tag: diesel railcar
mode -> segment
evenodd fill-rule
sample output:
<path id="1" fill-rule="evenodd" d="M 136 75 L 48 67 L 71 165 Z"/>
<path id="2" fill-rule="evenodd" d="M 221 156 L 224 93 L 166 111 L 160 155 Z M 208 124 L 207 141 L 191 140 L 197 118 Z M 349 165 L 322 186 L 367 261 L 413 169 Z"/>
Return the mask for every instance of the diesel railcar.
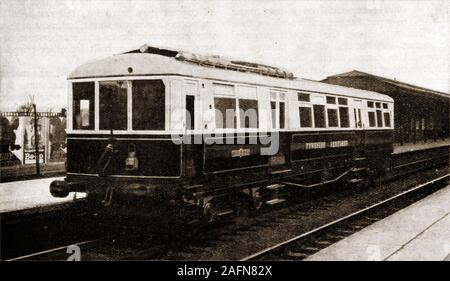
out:
<path id="1" fill-rule="evenodd" d="M 233 213 L 245 207 L 255 209 L 283 202 L 303 190 L 317 189 L 324 185 L 335 184 L 351 186 L 364 183 L 371 175 L 381 173 L 388 168 L 393 146 L 394 105 L 392 98 L 378 93 L 322 83 L 294 77 L 292 73 L 277 67 L 144 45 L 139 49 L 87 63 L 77 68 L 68 76 L 67 175 L 64 181 L 54 181 L 49 190 L 54 197 L 65 197 L 70 192 L 86 192 L 91 200 L 101 202 L 114 210 L 161 215 L 161 209 L 180 214 L 185 210 L 212 219 Z"/>

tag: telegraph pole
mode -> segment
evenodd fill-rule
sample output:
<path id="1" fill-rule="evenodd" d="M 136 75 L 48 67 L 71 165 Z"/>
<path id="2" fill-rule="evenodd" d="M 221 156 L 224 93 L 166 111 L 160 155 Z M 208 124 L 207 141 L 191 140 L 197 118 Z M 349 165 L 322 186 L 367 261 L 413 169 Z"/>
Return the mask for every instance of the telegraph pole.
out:
<path id="1" fill-rule="evenodd" d="M 40 172 L 39 157 L 39 149 L 38 144 L 39 146 L 38 132 L 37 115 L 36 106 L 37 105 L 33 104 L 34 114 L 34 127 L 35 145 L 35 153 L 36 169 L 36 173 L 39 177 L 40 176 Z"/>

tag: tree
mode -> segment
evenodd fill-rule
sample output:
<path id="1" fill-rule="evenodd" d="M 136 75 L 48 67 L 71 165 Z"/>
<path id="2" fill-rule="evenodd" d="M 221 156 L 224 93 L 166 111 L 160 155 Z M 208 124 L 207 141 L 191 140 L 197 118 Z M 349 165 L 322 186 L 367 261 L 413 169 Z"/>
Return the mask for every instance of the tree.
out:
<path id="1" fill-rule="evenodd" d="M 35 104 L 35 96 L 33 95 L 29 95 L 28 97 L 28 101 L 22 104 L 18 107 L 16 111 L 18 112 L 22 112 L 31 113 L 33 112 L 33 104 Z"/>

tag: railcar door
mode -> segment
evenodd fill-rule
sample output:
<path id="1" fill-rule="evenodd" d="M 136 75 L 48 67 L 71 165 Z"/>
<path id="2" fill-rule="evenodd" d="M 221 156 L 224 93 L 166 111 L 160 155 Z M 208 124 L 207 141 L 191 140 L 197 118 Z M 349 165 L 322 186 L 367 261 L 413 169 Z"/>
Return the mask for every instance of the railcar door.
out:
<path id="1" fill-rule="evenodd" d="M 354 116 L 356 141 L 355 146 L 360 146 L 364 144 L 365 136 L 364 124 L 362 120 L 362 112 L 361 114 L 362 108 L 362 100 L 354 100 L 353 103 L 354 107 L 353 108 L 353 112 Z"/>
<path id="2" fill-rule="evenodd" d="M 184 103 L 185 105 L 184 128 L 185 140 L 186 138 L 185 147 L 186 154 L 185 165 L 185 172 L 188 177 L 195 177 L 201 175 L 202 171 L 201 171 L 203 156 L 203 143 L 201 133 L 199 129 L 201 126 L 201 111 L 200 109 L 201 105 L 198 87 L 198 81 L 185 81 L 183 95 L 185 99 Z"/>

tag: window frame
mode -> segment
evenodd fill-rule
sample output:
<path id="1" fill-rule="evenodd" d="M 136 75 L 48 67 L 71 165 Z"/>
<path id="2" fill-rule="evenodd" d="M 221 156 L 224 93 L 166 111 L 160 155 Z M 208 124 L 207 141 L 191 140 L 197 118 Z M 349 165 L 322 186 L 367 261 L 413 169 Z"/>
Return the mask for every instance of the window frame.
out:
<path id="1" fill-rule="evenodd" d="M 391 114 L 389 111 L 385 110 L 386 111 L 382 111 L 383 119 L 383 124 L 385 128 L 390 128 L 392 127 L 392 123 Z M 389 125 L 386 125 L 386 114 L 388 115 L 389 123 Z"/>
<path id="2" fill-rule="evenodd" d="M 327 106 L 326 107 L 326 128 L 330 128 L 334 129 L 335 128 L 340 128 L 340 119 L 339 112 L 338 108 Z M 334 110 L 336 113 L 336 126 L 331 126 L 330 123 L 330 119 L 329 110 Z"/>
<path id="3" fill-rule="evenodd" d="M 337 103 L 337 98 L 338 97 L 334 96 L 327 95 L 326 98 L 326 104 L 329 105 L 336 105 Z M 332 100 L 332 102 L 329 102 L 329 100 Z"/>
<path id="4" fill-rule="evenodd" d="M 170 83 L 173 79 L 173 77 L 161 76 L 126 76 L 122 77 L 107 77 L 91 78 L 69 79 L 68 82 L 68 107 L 71 112 L 68 112 L 67 127 L 67 133 L 74 133 L 86 135 L 94 134 L 103 135 L 109 135 L 111 130 L 99 130 L 99 83 L 103 81 L 126 81 L 127 85 L 127 130 L 113 130 L 113 134 L 123 134 L 136 135 L 141 134 L 164 135 L 175 132 L 177 130 L 170 130 Z M 134 80 L 160 80 L 163 82 L 165 90 L 164 94 L 165 96 L 165 121 L 164 130 L 132 130 L 132 89 L 131 82 Z M 86 130 L 76 129 L 72 126 L 73 104 L 73 97 L 72 84 L 81 82 L 94 82 L 95 87 L 94 112 L 94 130 Z"/>
<path id="5" fill-rule="evenodd" d="M 193 119 L 194 123 L 190 125 L 193 125 L 193 129 L 187 128 L 186 112 L 183 117 L 184 124 L 183 129 L 188 133 L 192 133 L 196 132 L 201 131 L 203 122 L 202 119 L 203 113 L 200 95 L 199 94 L 199 81 L 192 79 L 184 79 L 183 82 L 182 97 L 183 95 L 183 109 L 187 111 L 187 104 L 186 104 L 188 96 L 193 97 L 194 101 L 194 114 Z M 187 85 L 191 85 L 194 90 L 192 93 L 187 91 L 188 87 Z"/>
<path id="6" fill-rule="evenodd" d="M 236 104 L 238 108 L 239 112 L 239 118 L 237 121 L 238 124 L 239 122 L 239 126 L 237 126 L 237 129 L 242 129 L 246 130 L 259 129 L 260 127 L 260 118 L 259 107 L 259 102 L 257 98 L 255 99 L 248 98 L 242 97 L 237 97 L 236 100 Z M 245 114 L 242 120 L 240 112 L 241 108 L 241 101 L 245 101 L 252 101 L 256 102 L 256 106 L 257 122 L 256 127 L 246 127 L 245 125 L 246 123 Z M 244 126 L 242 126 L 242 123 L 244 123 Z"/>
<path id="7" fill-rule="evenodd" d="M 233 132 L 233 130 L 238 130 L 240 127 L 240 122 L 239 109 L 238 100 L 236 96 L 216 95 L 213 94 L 212 99 L 213 97 L 213 101 L 214 117 L 214 128 L 216 131 Z M 234 127 L 230 128 L 226 127 L 226 115 L 221 117 L 225 118 L 225 124 L 222 124 L 223 128 L 219 128 L 217 127 L 216 118 L 216 111 L 215 98 L 227 99 L 234 100 L 235 120 Z"/>
<path id="8" fill-rule="evenodd" d="M 301 103 L 311 103 L 311 93 L 307 93 L 303 91 L 296 91 L 297 97 L 297 101 Z M 299 94 L 300 95 L 308 96 L 308 100 L 302 100 L 299 98 Z"/>
<path id="9" fill-rule="evenodd" d="M 213 81 L 211 84 L 211 91 L 210 95 L 212 99 L 212 103 L 214 112 L 214 120 L 215 120 L 215 98 L 223 98 L 234 99 L 235 105 L 235 113 L 236 123 L 234 128 L 217 128 L 215 121 L 214 121 L 214 127 L 213 131 L 220 133 L 228 133 L 257 132 L 261 127 L 260 105 L 260 101 L 258 98 L 258 88 L 252 85 L 245 84 L 239 83 L 235 83 L 219 82 Z M 257 105 L 256 111 L 257 111 L 258 124 L 257 128 L 249 127 L 251 128 L 246 128 L 241 126 L 240 106 L 240 100 L 252 100 L 256 101 Z M 232 93 L 228 94 L 216 94 L 214 91 L 214 85 L 220 85 L 229 86 L 233 89 Z M 240 88 L 254 88 L 254 97 L 250 97 L 245 94 L 241 93 Z"/>
<path id="10" fill-rule="evenodd" d="M 269 96 L 270 114 L 271 130 L 278 131 L 284 130 L 288 130 L 288 113 L 287 98 L 288 92 L 286 91 L 281 90 L 277 89 L 269 88 Z M 280 128 L 280 103 L 284 103 L 284 128 Z M 276 103 L 275 104 L 275 127 L 274 124 L 272 108 L 272 102 Z"/>
<path id="11" fill-rule="evenodd" d="M 352 128 L 356 130 L 363 130 L 367 127 L 366 126 L 365 118 L 363 117 L 364 113 L 365 105 L 367 105 L 366 101 L 363 99 L 358 98 L 354 98 L 350 100 L 349 112 L 350 124 L 350 128 Z M 351 117 L 351 116 L 353 116 L 353 121 Z M 359 127 L 358 124 L 358 120 L 359 122 Z"/>
<path id="12" fill-rule="evenodd" d="M 327 112 L 327 108 L 325 104 L 316 103 L 312 103 L 312 112 L 314 127 L 312 128 L 317 129 L 321 129 L 321 130 L 329 128 L 327 122 L 328 124 Z M 325 125 L 321 127 L 317 127 L 316 117 L 316 112 L 314 106 L 321 107 L 323 108 L 323 125 Z"/>
<path id="13" fill-rule="evenodd" d="M 383 128 L 384 126 L 383 118 L 383 114 L 382 110 L 378 109 L 376 111 L 376 118 L 377 122 L 376 127 L 379 128 Z"/>
<path id="14" fill-rule="evenodd" d="M 131 114 L 130 109 L 130 84 L 129 80 L 125 79 L 116 79 L 112 80 L 100 80 L 97 82 L 98 86 L 98 98 L 95 103 L 98 103 L 98 114 L 96 114 L 96 119 L 98 115 L 98 120 L 96 123 L 96 127 L 98 122 L 98 127 L 97 127 L 99 132 L 105 131 L 110 133 L 111 129 L 100 129 L 100 84 L 103 82 L 119 81 L 123 81 L 126 85 L 126 101 L 127 103 L 125 107 L 126 109 L 126 116 L 125 125 L 126 123 L 125 129 L 113 129 L 113 132 L 119 132 L 132 130 L 132 127 L 130 127 L 130 118 Z"/>
<path id="15" fill-rule="evenodd" d="M 69 82 L 68 89 L 68 108 L 71 112 L 67 112 L 67 127 L 68 129 L 86 134 L 90 132 L 95 132 L 97 124 L 97 116 L 96 111 L 97 113 L 97 84 L 93 81 L 87 80 L 89 81 L 77 81 Z M 74 129 L 75 106 L 73 96 L 74 98 L 73 88 L 75 83 L 94 83 L 94 87 L 93 108 L 93 127 L 91 128 L 83 129 Z M 89 112 L 89 119 L 91 118 L 91 114 Z M 84 100 L 86 99 L 79 99 L 79 101 Z M 91 122 L 91 120 L 88 121 Z M 90 124 L 89 127 L 91 126 Z"/>
<path id="16" fill-rule="evenodd" d="M 338 102 L 337 106 L 338 112 L 338 120 L 339 128 L 348 129 L 352 128 L 351 125 L 351 115 L 350 108 L 351 108 L 349 104 L 350 99 L 348 98 L 346 98 L 338 97 Z M 341 108 L 345 109 L 347 113 L 347 126 L 342 126 L 341 113 Z M 345 103 L 340 103 L 341 100 L 345 100 Z M 355 127 L 356 129 L 356 125 L 355 123 Z"/>
<path id="17" fill-rule="evenodd" d="M 298 109 L 299 115 L 298 113 L 299 119 L 299 128 L 302 129 L 316 129 L 315 127 L 313 113 L 313 105 L 311 104 L 300 104 L 299 106 L 298 104 Z M 304 107 L 302 108 L 308 108 L 310 109 L 310 113 L 309 115 L 311 122 L 311 126 L 302 126 L 301 124 L 301 120 L 300 115 L 301 117 L 300 108 Z"/>
<path id="18" fill-rule="evenodd" d="M 185 118 L 184 122 L 184 126 L 186 131 L 191 132 L 196 130 L 196 115 L 198 114 L 196 111 L 196 95 L 192 94 L 189 94 L 185 93 L 184 96 L 184 104 L 185 114 L 184 118 Z M 189 112 L 188 110 L 187 101 L 188 103 L 188 98 L 192 98 L 193 106 L 192 111 L 193 109 L 193 117 L 191 113 L 190 114 L 190 118 L 189 122 L 191 127 L 188 127 L 187 112 Z"/>
<path id="19" fill-rule="evenodd" d="M 379 109 L 383 113 L 381 113 L 383 121 L 383 128 L 387 128 L 388 129 L 393 128 L 394 124 L 393 119 L 393 114 L 391 108 L 391 103 L 383 102 L 382 107 L 383 108 Z M 388 114 L 389 116 L 389 126 L 386 125 L 385 114 Z M 383 105 L 386 104 L 386 106 Z"/>
<path id="20" fill-rule="evenodd" d="M 377 122 L 376 111 L 374 110 L 368 110 L 367 112 L 368 128 L 375 129 L 377 128 Z M 374 124 L 372 127 L 370 120 L 370 113 L 372 113 L 374 117 Z"/>
<path id="21" fill-rule="evenodd" d="M 366 100 L 367 123 L 367 127 L 366 129 L 378 130 L 387 129 L 393 129 L 394 127 L 393 108 L 393 103 L 389 101 L 373 100 Z M 369 114 L 371 112 L 374 114 L 375 118 L 375 126 L 370 126 L 370 123 Z M 389 126 L 386 125 L 385 118 L 385 113 L 389 113 L 390 122 Z M 381 117 L 380 119 L 377 113 L 377 112 L 381 111 Z M 381 120 L 381 126 L 377 126 L 380 122 Z M 370 107 L 368 106 L 371 105 Z"/>

